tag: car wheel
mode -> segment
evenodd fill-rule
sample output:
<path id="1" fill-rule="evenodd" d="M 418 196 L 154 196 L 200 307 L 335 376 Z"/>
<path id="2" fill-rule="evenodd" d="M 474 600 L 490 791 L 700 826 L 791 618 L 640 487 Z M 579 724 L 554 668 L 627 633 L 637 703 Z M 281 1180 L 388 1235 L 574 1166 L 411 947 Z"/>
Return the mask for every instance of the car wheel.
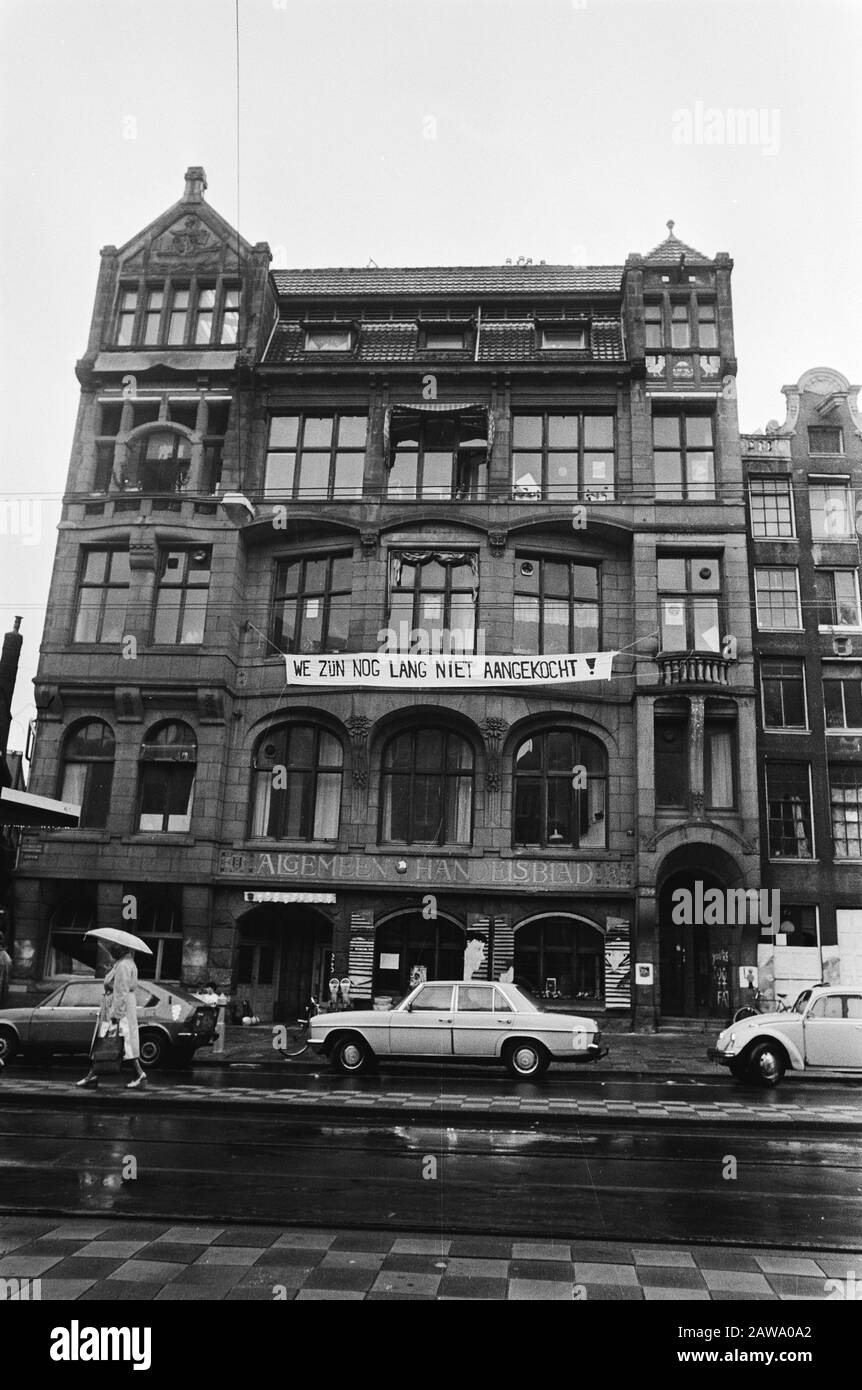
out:
<path id="1" fill-rule="evenodd" d="M 550 1060 L 544 1048 L 538 1043 L 524 1041 L 512 1043 L 507 1049 L 504 1058 L 505 1067 L 513 1077 L 520 1079 L 530 1079 L 540 1076 L 547 1068 Z"/>
<path id="2" fill-rule="evenodd" d="M 364 1040 L 357 1035 L 349 1035 L 336 1040 L 331 1056 L 331 1061 L 334 1068 L 342 1073 L 352 1075 L 360 1073 L 369 1069 L 373 1055 Z"/>
<path id="3" fill-rule="evenodd" d="M 754 1084 L 764 1087 L 774 1087 L 779 1083 L 786 1069 L 786 1058 L 782 1048 L 771 1041 L 763 1041 L 752 1046 L 746 1056 L 746 1064 L 747 1077 Z"/>
<path id="4" fill-rule="evenodd" d="M 140 1033 L 140 1046 L 139 1059 L 143 1068 L 157 1068 L 164 1065 L 171 1053 L 171 1049 L 166 1039 L 160 1033 L 149 1031 Z"/>
<path id="5" fill-rule="evenodd" d="M 0 1062 L 5 1064 L 11 1061 L 16 1055 L 19 1049 L 17 1037 L 11 1029 L 0 1028 Z"/>

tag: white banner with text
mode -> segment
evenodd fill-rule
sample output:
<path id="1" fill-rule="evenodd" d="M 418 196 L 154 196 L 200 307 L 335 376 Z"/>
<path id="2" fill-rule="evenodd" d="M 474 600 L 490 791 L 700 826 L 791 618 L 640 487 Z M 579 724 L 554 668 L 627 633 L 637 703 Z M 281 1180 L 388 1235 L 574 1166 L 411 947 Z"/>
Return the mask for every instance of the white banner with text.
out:
<path id="1" fill-rule="evenodd" d="M 611 676 L 615 651 L 544 656 L 371 653 L 331 655 L 287 655 L 286 660 L 286 685 L 291 686 L 334 686 L 396 688 L 470 688 L 503 685 L 543 685 L 608 680 Z"/>

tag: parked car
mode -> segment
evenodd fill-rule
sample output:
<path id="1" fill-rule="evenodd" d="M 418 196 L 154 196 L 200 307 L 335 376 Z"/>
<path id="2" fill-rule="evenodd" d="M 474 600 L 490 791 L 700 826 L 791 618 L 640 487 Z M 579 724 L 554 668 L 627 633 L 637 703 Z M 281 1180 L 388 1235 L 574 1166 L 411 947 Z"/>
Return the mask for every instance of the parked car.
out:
<path id="1" fill-rule="evenodd" d="M 763 1086 L 776 1086 L 787 1069 L 817 1073 L 827 1071 L 862 1077 L 862 988 L 815 986 L 800 993 L 791 1010 L 754 1015 L 732 1024 L 719 1035 L 716 1046 L 706 1052 L 710 1059 L 726 1067 L 740 1081 Z"/>
<path id="2" fill-rule="evenodd" d="M 104 991 L 102 980 L 89 977 L 68 979 L 36 1006 L 0 1009 L 0 1060 L 7 1062 L 17 1054 L 88 1054 Z M 145 981 L 138 985 L 137 1000 L 141 1063 L 146 1068 L 154 1068 L 171 1061 L 182 1064 L 190 1062 L 198 1047 L 212 1044 L 216 1036 L 217 1009 L 203 1004 L 191 993 L 180 987 Z"/>
<path id="3" fill-rule="evenodd" d="M 364 1071 L 380 1058 L 418 1058 L 470 1062 L 502 1062 L 515 1078 L 534 1078 L 544 1072 L 552 1059 L 580 1062 L 594 1061 L 607 1053 L 595 1020 L 545 1009 L 542 1002 L 512 984 L 453 981 L 423 982 L 393 1009 L 353 1011 L 316 1015 L 309 1023 L 309 1045 L 329 1057 L 335 1068 L 350 1075 Z"/>

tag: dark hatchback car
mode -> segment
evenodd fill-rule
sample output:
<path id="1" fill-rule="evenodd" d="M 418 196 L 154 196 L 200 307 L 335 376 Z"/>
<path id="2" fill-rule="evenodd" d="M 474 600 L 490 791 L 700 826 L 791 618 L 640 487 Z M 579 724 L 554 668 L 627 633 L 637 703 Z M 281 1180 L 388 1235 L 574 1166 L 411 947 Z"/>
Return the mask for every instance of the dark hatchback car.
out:
<path id="1" fill-rule="evenodd" d="M 89 1050 L 103 995 L 103 981 L 87 977 L 67 980 L 36 1006 L 0 1009 L 0 1060 L 7 1062 L 21 1052 L 29 1057 L 58 1053 L 87 1055 Z M 190 1064 L 196 1049 L 213 1043 L 216 1036 L 217 1009 L 204 1004 L 182 987 L 144 981 L 136 989 L 141 1063 L 146 1069 L 171 1064 Z"/>

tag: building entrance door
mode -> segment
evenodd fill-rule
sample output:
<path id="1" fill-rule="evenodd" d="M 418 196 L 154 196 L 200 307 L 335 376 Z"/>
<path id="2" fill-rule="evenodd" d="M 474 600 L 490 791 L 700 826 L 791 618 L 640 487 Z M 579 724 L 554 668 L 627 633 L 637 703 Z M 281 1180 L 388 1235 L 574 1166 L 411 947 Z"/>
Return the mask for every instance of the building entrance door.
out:
<path id="1" fill-rule="evenodd" d="M 725 1017 L 730 1010 L 732 958 L 733 950 L 728 943 L 725 930 L 705 923 L 697 905 L 708 890 L 713 888 L 724 889 L 717 876 L 707 872 L 683 871 L 674 874 L 665 881 L 659 896 L 659 927 L 661 1012 L 664 1017 Z M 680 889 L 686 890 L 687 898 L 674 900 L 674 893 Z M 697 883 L 704 885 L 698 894 Z M 690 903 L 691 911 L 683 911 Z M 684 915 L 690 920 L 680 920 Z"/>
<path id="2" fill-rule="evenodd" d="M 325 998 L 332 947 L 332 925 L 322 914 L 302 905 L 265 905 L 246 913 L 239 925 L 240 936 L 237 955 L 235 994 L 241 1005 L 245 999 L 262 1022 L 292 1022 L 303 1015 L 312 995 L 319 1000 Z"/>

